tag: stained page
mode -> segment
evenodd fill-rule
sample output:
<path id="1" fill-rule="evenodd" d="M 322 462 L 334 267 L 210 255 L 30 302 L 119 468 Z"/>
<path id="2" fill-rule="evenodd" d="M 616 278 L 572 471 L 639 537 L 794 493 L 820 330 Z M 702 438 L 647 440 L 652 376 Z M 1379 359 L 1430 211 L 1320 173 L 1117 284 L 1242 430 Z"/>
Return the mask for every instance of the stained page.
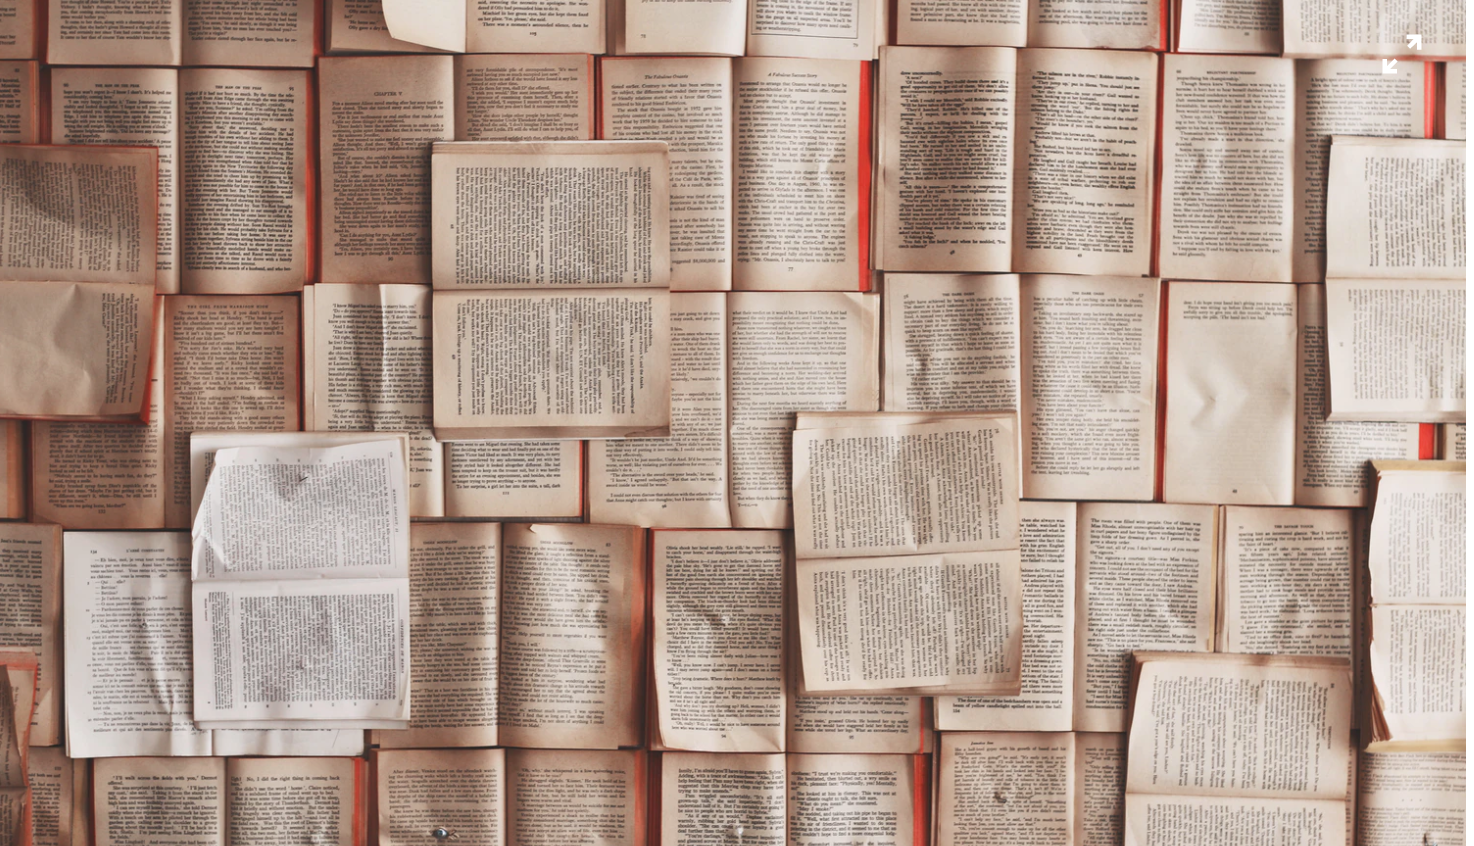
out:
<path id="1" fill-rule="evenodd" d="M 506 843 L 507 813 L 506 749 L 427 749 L 423 750 L 385 750 L 376 753 L 375 760 L 379 843 L 383 846 L 413 846 L 424 842 L 429 832 L 440 826 L 456 833 L 458 839 L 487 846 L 502 846 Z"/>
<path id="2" fill-rule="evenodd" d="M 1405 843 L 1458 843 L 1465 837 L 1467 773 L 1465 753 L 1363 753 L 1359 757 L 1356 804 L 1358 843 L 1362 846 L 1394 846 Z"/>
<path id="3" fill-rule="evenodd" d="M 455 115 L 455 139 L 463 141 L 534 141 L 589 140 L 594 137 L 594 58 L 583 53 L 563 54 L 482 54 L 457 56 L 454 61 L 456 98 Z"/>
<path id="4" fill-rule="evenodd" d="M 1070 846 L 1072 833 L 1075 750 L 1073 736 L 1067 732 L 948 732 L 941 735 L 936 800 L 936 841 L 939 846 L 969 846 L 973 844 L 1027 842 L 1057 846 Z"/>
<path id="5" fill-rule="evenodd" d="M 60 527 L 40 524 L 0 522 L 0 595 L 7 596 L 13 610 L 0 623 L 0 647 L 33 651 L 38 659 L 34 707 L 28 732 L 31 746 L 51 746 L 61 741 L 62 700 L 60 686 L 62 666 L 62 615 L 61 600 L 62 538 Z"/>
<path id="6" fill-rule="evenodd" d="M 885 411 L 1010 411 L 1019 409 L 1020 350 L 1019 277 L 1006 274 L 950 275 L 936 274 L 887 274 L 884 287 L 883 402 Z"/>

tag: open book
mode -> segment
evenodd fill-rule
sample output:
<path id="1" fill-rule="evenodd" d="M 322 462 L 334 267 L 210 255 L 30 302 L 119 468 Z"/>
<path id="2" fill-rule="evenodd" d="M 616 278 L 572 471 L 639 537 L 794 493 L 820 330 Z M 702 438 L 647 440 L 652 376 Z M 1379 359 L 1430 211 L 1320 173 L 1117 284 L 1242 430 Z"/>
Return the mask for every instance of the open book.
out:
<path id="1" fill-rule="evenodd" d="M 7 0 L 3 7 L 7 13 L 0 20 L 0 59 L 10 60 L 17 59 L 24 60 L 39 59 L 43 35 L 45 16 L 40 8 L 40 0 Z"/>
<path id="2" fill-rule="evenodd" d="M 236 65 L 312 68 L 317 51 L 319 10 L 317 0 L 280 0 L 267 4 L 245 4 L 221 0 L 118 0 L 110 3 L 93 0 L 50 0 L 46 16 L 49 26 L 47 63 L 59 65 Z"/>
<path id="3" fill-rule="evenodd" d="M 0 594 L 7 597 L 12 609 L 0 623 L 0 655 L 9 656 L 18 651 L 30 652 L 34 659 L 32 689 L 35 705 L 24 712 L 29 724 L 24 728 L 29 742 L 37 746 L 53 746 L 61 741 L 61 681 L 62 621 L 61 614 L 62 536 L 60 527 L 41 524 L 0 522 Z"/>
<path id="4" fill-rule="evenodd" d="M 603 53 L 605 44 L 605 0 L 558 0 L 548 3 L 523 0 L 378 0 L 361 6 L 381 6 L 385 30 L 394 41 L 458 53 L 533 53 L 560 52 Z M 366 49 L 385 49 L 386 44 L 370 44 Z M 341 3 L 347 9 L 355 4 Z"/>
<path id="5" fill-rule="evenodd" d="M 41 130 L 41 101 L 40 86 L 41 68 L 38 62 L 21 60 L 2 60 L 0 64 L 0 143 L 33 144 L 39 143 Z M 3 52 L 3 43 L 0 43 L 0 52 Z M 0 32 L 0 42 L 5 37 Z"/>
<path id="6" fill-rule="evenodd" d="M 609 47 L 612 54 L 703 54 L 729 56 L 767 56 L 857 60 L 872 60 L 888 36 L 888 14 L 892 5 L 884 0 L 843 0 L 829 5 L 808 0 L 741 0 L 719 3 L 672 3 L 661 0 L 611 0 L 609 7 Z"/>
<path id="7" fill-rule="evenodd" d="M 1166 47 L 1167 3 L 1156 0 L 1114 0 L 1108 3 L 1071 3 L 1054 0 L 990 0 L 984 3 L 956 4 L 941 0 L 897 0 L 894 43 L 908 45 L 960 46 L 991 45 L 1010 47 L 1101 48 L 1116 50 L 1162 50 Z"/>

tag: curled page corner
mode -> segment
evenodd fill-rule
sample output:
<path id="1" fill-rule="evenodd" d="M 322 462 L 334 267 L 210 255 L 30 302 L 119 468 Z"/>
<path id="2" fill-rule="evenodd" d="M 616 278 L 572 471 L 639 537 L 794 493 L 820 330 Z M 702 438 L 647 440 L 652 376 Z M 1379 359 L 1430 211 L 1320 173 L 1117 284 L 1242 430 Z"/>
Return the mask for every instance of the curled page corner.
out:
<path id="1" fill-rule="evenodd" d="M 389 34 L 395 39 L 441 50 L 460 53 L 466 51 L 466 9 L 464 0 L 383 0 L 382 5 Z"/>

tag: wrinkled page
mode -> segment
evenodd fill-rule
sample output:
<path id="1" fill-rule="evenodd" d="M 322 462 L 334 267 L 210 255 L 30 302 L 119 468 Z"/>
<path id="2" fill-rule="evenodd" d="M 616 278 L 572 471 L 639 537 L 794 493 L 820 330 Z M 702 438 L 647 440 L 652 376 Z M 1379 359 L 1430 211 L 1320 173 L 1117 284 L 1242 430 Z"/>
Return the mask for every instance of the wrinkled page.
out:
<path id="1" fill-rule="evenodd" d="M 1326 227 L 1328 232 L 1326 277 L 1330 278 L 1417 279 L 1465 279 L 1467 268 L 1465 201 L 1465 145 L 1462 141 L 1336 137 L 1331 142 Z"/>
<path id="2" fill-rule="evenodd" d="M 897 43 L 954 46 L 985 44 L 1013 47 L 1024 47 L 1028 40 L 1029 10 L 1036 4 L 1019 0 L 986 0 L 978 3 L 958 4 L 942 0 L 898 0 L 896 11 Z"/>
<path id="3" fill-rule="evenodd" d="M 785 756 L 781 754 L 730 754 L 673 752 L 661 755 L 660 846 L 685 846 L 689 844 L 728 843 L 737 835 L 744 846 L 779 846 L 785 842 L 786 820 L 786 775 Z"/>
<path id="4" fill-rule="evenodd" d="M 11 648 L 24 648 L 36 653 L 39 664 L 36 674 L 35 704 L 28 733 L 31 745 L 49 746 L 60 742 L 62 709 L 60 675 L 62 664 L 62 615 L 61 602 L 62 537 L 59 526 L 0 522 L 0 591 L 11 604 L 11 612 L 0 618 L 0 642 Z"/>
<path id="5" fill-rule="evenodd" d="M 1019 277 L 1007 274 L 948 275 L 938 274 L 887 274 L 884 287 L 883 402 L 886 411 L 1011 411 L 1019 409 Z"/>

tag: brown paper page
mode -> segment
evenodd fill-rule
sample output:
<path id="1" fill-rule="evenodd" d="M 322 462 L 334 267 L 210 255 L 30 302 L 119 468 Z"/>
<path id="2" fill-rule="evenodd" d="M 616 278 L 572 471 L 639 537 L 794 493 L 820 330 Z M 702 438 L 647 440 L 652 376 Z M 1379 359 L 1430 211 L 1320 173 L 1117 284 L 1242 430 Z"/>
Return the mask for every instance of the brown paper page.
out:
<path id="1" fill-rule="evenodd" d="M 30 800 L 32 846 L 73 846 L 73 824 L 74 802 L 80 798 L 85 804 L 86 794 L 79 796 L 75 793 L 73 783 L 74 763 L 60 747 L 32 747 L 28 752 L 28 777 Z M 78 762 L 77 769 L 83 769 L 86 764 Z"/>
<path id="2" fill-rule="evenodd" d="M 1126 738 L 1124 734 L 1079 732 L 1075 734 L 1074 787 L 1074 828 L 1071 842 L 1077 846 L 1119 846 L 1123 838 L 1126 764 Z"/>
<path id="3" fill-rule="evenodd" d="M 514 749 L 506 752 L 507 786 L 507 822 L 509 841 L 514 844 L 546 844 L 596 842 L 602 846 L 646 846 L 645 804 L 647 768 L 646 752 L 638 750 L 603 751 Z"/>
<path id="4" fill-rule="evenodd" d="M 672 752 L 661 755 L 659 846 L 682 846 L 695 843 L 721 843 L 739 836 L 747 843 L 776 846 L 785 840 L 786 758 L 780 754 L 729 754 Z"/>
<path id="5" fill-rule="evenodd" d="M 452 518 L 578 518 L 582 512 L 583 444 L 576 440 L 552 440 L 524 441 L 455 441 L 444 445 L 446 465 L 445 515 Z"/>
<path id="6" fill-rule="evenodd" d="M 320 61 L 319 88 L 322 282 L 396 282 L 426 284 L 430 281 L 430 144 L 454 138 L 455 76 L 451 57 L 325 57 Z"/>
<path id="7" fill-rule="evenodd" d="M 936 790 L 936 846 L 964 846 L 987 843 L 1034 843 L 1069 846 L 1072 831 L 1075 747 L 1072 735 L 1066 732 L 1037 733 L 991 732 L 950 732 L 942 735 Z"/>
<path id="8" fill-rule="evenodd" d="M 1364 753 L 1360 754 L 1356 798 L 1358 843 L 1362 846 L 1395 846 L 1402 843 L 1457 843 L 1465 837 L 1467 772 L 1465 753 Z"/>
<path id="9" fill-rule="evenodd" d="M 358 826 L 357 759 L 346 758 L 236 758 L 226 762 L 228 807 L 227 842 L 231 844 L 283 844 L 306 839 L 323 846 L 355 846 Z"/>
<path id="10" fill-rule="evenodd" d="M 180 2 L 116 3 L 99 3 L 95 0 L 53 0 L 47 10 L 48 35 L 46 60 L 49 64 L 116 65 L 180 65 L 182 58 L 184 4 Z"/>
<path id="11" fill-rule="evenodd" d="M 36 22 L 39 0 L 0 0 L 0 11 L 5 12 L 0 17 L 0 58 L 22 60 L 40 58 Z"/>
<path id="12" fill-rule="evenodd" d="M 790 846 L 846 846 L 866 840 L 898 846 L 916 846 L 914 817 L 925 810 L 913 807 L 916 800 L 914 759 L 908 755 L 827 755 L 801 754 L 787 756 L 787 841 Z"/>
<path id="13" fill-rule="evenodd" d="M 0 61 L 0 143 L 37 144 L 40 140 L 40 101 L 39 87 L 40 65 L 34 61 Z M 4 27 L 0 25 L 0 53 L 3 53 Z M 0 10 L 5 7 L 0 2 Z"/>
<path id="14" fill-rule="evenodd" d="M 26 516 L 25 424 L 17 420 L 0 420 L 0 519 L 22 519 Z"/>
<path id="15" fill-rule="evenodd" d="M 314 65 L 318 3 L 314 0 L 279 0 L 267 6 L 244 5 L 228 0 L 185 0 L 182 57 L 186 65 L 238 65 L 309 68 Z"/>
<path id="16" fill-rule="evenodd" d="M 1019 277 L 1008 274 L 947 275 L 929 274 L 886 274 L 884 289 L 883 402 L 885 411 L 1016 411 L 1019 407 Z"/>
<path id="17" fill-rule="evenodd" d="M 181 759 L 160 757 L 98 760 L 94 764 L 92 800 L 95 816 L 95 846 L 128 846 L 141 842 L 166 846 L 227 846 L 229 841 L 226 830 L 228 817 L 226 758 Z"/>
<path id="18" fill-rule="evenodd" d="M 583 53 L 543 55 L 463 55 L 455 57 L 455 139 L 463 141 L 549 141 L 593 139 L 594 132 L 594 58 Z"/>
<path id="19" fill-rule="evenodd" d="M 380 846 L 416 846 L 425 842 L 432 830 L 442 827 L 462 841 L 487 846 L 503 846 L 506 842 L 506 751 L 501 749 L 467 749 L 463 750 L 389 750 L 376 753 L 378 828 Z"/>
<path id="20" fill-rule="evenodd" d="M 1022 272 L 1146 276 L 1151 268 L 1157 86 L 1157 58 L 1150 53 L 1089 50 L 1029 50 L 1018 52 L 1016 135 L 1012 180 L 1012 269 Z"/>
<path id="21" fill-rule="evenodd" d="M 0 523 L 0 590 L 12 598 L 14 613 L 8 615 L 0 629 L 0 647 L 33 651 L 39 662 L 34 696 L 35 703 L 28 732 L 31 746 L 50 746 L 60 743 L 62 718 L 60 680 L 62 670 L 61 563 L 62 538 L 59 526 L 22 523 Z"/>

